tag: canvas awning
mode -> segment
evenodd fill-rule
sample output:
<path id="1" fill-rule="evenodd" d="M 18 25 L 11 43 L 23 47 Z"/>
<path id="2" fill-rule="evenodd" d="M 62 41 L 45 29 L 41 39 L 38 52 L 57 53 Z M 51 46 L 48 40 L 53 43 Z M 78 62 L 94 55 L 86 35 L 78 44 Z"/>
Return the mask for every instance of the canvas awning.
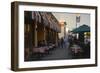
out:
<path id="1" fill-rule="evenodd" d="M 44 26 L 49 28 L 55 31 L 56 32 L 60 32 L 60 27 L 57 21 L 54 20 L 57 18 L 53 17 L 52 18 L 52 13 L 49 12 L 49 14 L 46 12 L 40 12 L 36 11 L 30 12 L 32 11 L 26 11 L 25 18 L 25 20 L 26 18 L 25 23 L 30 24 L 32 24 L 33 20 L 35 23 L 40 23 L 40 25 L 43 24 Z"/>

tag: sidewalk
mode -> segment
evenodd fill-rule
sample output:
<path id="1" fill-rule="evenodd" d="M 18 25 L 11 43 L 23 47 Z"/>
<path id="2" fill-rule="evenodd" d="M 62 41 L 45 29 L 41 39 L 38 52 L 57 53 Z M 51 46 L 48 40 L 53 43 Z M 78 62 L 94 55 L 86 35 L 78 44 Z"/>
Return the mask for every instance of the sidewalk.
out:
<path id="1" fill-rule="evenodd" d="M 42 60 L 56 60 L 67 59 L 71 59 L 72 58 L 70 50 L 68 50 L 69 48 L 68 49 L 69 45 L 69 44 L 65 47 L 67 48 L 59 48 L 59 47 L 54 49 L 54 50 L 50 52 L 50 54 L 42 58 Z"/>

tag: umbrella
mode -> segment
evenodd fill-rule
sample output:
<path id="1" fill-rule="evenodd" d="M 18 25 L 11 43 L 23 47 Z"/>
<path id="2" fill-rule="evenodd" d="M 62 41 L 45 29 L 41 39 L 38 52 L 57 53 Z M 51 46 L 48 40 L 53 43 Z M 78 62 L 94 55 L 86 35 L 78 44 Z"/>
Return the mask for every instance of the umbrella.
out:
<path id="1" fill-rule="evenodd" d="M 72 32 L 76 33 L 89 32 L 90 32 L 90 27 L 89 26 L 84 24 L 84 25 L 81 26 L 72 30 Z"/>

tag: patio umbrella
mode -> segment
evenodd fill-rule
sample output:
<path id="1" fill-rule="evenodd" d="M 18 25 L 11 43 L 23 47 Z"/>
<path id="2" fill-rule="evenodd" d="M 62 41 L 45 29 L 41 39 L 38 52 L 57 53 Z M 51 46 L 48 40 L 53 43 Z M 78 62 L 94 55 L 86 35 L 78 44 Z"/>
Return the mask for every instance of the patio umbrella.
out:
<path id="1" fill-rule="evenodd" d="M 72 30 L 72 32 L 76 33 L 89 32 L 90 32 L 90 27 L 89 26 L 84 24 L 84 25 L 81 26 Z"/>

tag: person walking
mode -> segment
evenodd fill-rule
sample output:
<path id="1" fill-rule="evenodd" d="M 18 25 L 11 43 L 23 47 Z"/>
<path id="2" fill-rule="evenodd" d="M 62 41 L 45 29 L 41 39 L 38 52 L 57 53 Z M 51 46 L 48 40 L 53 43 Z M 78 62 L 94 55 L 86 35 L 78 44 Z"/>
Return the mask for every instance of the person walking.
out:
<path id="1" fill-rule="evenodd" d="M 64 41 L 62 37 L 61 40 L 61 48 L 64 48 Z"/>

